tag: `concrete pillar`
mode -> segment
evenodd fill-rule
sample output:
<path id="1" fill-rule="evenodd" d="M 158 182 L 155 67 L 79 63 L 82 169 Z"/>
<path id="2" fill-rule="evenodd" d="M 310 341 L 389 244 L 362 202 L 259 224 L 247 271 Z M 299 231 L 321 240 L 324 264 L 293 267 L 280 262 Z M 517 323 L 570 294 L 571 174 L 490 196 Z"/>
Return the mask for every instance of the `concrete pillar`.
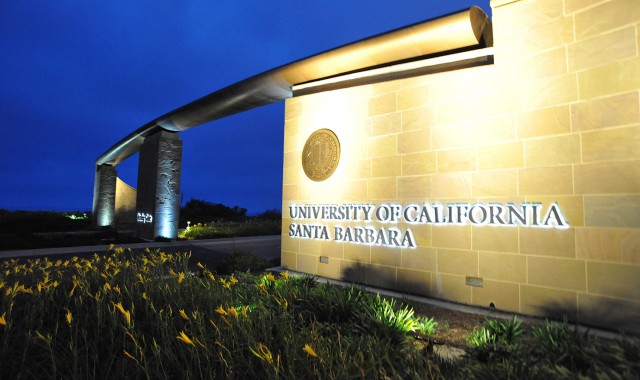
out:
<path id="1" fill-rule="evenodd" d="M 115 223 L 116 179 L 117 181 L 117 173 L 115 167 L 110 165 L 101 165 L 96 168 L 96 172 L 94 184 L 94 193 L 92 213 L 93 215 L 93 222 L 97 227 L 111 226 Z"/>
<path id="2" fill-rule="evenodd" d="M 139 158 L 136 205 L 137 232 L 140 237 L 152 239 L 156 237 L 177 238 L 180 200 L 180 181 L 182 150 L 182 142 L 179 138 L 179 133 L 161 131 L 146 138 L 140 150 Z"/>

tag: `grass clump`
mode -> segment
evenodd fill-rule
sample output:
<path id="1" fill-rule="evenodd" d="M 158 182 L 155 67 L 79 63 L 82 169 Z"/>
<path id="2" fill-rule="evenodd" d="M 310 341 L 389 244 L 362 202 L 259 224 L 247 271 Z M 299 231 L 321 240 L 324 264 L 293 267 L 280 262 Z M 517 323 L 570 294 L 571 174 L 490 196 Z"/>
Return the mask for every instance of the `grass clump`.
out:
<path id="1" fill-rule="evenodd" d="M 640 339 L 624 339 L 612 342 L 603 340 L 589 334 L 588 330 L 581 330 L 576 327 L 570 328 L 565 320 L 563 324 L 547 322 L 543 327 L 534 327 L 531 332 L 537 344 L 533 353 L 549 366 L 557 369 L 560 374 L 577 373 L 592 378 L 636 378 L 640 373 Z"/>
<path id="2" fill-rule="evenodd" d="M 510 320 L 502 321 L 485 318 L 484 323 L 479 327 L 474 328 L 473 332 L 467 337 L 467 342 L 477 350 L 490 351 L 497 351 L 501 348 L 511 348 L 518 345 L 518 338 L 523 332 L 520 321 L 514 316 Z"/>
<path id="3" fill-rule="evenodd" d="M 601 339 L 591 334 L 586 330 L 581 331 L 578 327 L 569 327 L 566 321 L 562 324 L 547 321 L 543 326 L 534 326 L 526 331 L 514 316 L 511 320 L 503 321 L 485 319 L 483 325 L 475 329 L 466 339 L 470 346 L 470 357 L 461 365 L 459 374 L 469 377 L 479 378 L 556 379 L 581 378 L 616 379 L 638 378 L 640 374 L 640 339 L 636 338 L 622 339 L 615 341 Z"/>

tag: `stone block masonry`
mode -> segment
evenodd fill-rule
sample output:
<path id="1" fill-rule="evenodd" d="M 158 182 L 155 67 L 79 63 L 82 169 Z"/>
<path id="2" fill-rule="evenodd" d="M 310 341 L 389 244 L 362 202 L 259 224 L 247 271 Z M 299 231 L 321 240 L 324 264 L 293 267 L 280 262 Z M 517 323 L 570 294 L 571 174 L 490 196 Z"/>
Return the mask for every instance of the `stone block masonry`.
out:
<path id="1" fill-rule="evenodd" d="M 283 265 L 302 272 L 401 290 L 463 303 L 540 316 L 556 317 L 640 333 L 640 148 L 640 3 L 636 0 L 492 0 L 494 59 L 492 64 L 296 96 L 286 101 L 283 177 Z M 330 128 L 341 142 L 340 163 L 332 176 L 323 182 L 307 179 L 300 163 L 303 146 L 314 130 Z M 416 246 L 367 243 L 366 239 L 335 240 L 334 231 L 358 230 L 411 231 Z M 551 225 L 534 225 L 512 217 L 509 223 L 491 223 L 491 211 L 509 207 L 548 210 L 555 204 Z M 465 214 L 451 223 L 415 223 L 415 218 L 424 207 L 460 210 Z M 338 215 L 341 205 L 371 209 L 369 218 L 314 218 L 308 215 L 301 221 L 300 212 L 319 209 Z M 379 207 L 409 208 L 409 219 L 381 220 L 374 215 Z M 330 231 L 320 239 L 293 232 L 303 222 Z"/>
<path id="2" fill-rule="evenodd" d="M 162 131 L 146 138 L 140 150 L 138 172 L 138 184 L 136 204 L 136 223 L 138 235 L 150 239 L 161 237 L 173 239 L 177 237 L 179 216 L 180 198 L 180 182 L 182 151 L 182 142 L 177 133 Z"/>
<path id="3" fill-rule="evenodd" d="M 115 167 L 110 165 L 102 165 L 96 168 L 96 172 L 94 186 L 94 201 L 92 209 L 94 224 L 99 227 L 111 226 L 115 222 L 116 212 L 116 193 L 117 173 Z"/>

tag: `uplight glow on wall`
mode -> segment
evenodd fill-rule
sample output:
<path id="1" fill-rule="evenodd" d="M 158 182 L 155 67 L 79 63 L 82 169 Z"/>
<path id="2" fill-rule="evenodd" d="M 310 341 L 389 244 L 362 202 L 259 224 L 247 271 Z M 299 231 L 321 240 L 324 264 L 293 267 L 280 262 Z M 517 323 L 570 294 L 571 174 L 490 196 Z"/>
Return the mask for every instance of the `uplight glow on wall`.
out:
<path id="1" fill-rule="evenodd" d="M 605 0 L 596 3 L 507 0 L 492 2 L 494 20 L 484 31 L 495 36 L 496 45 L 478 46 L 338 75 L 294 86 L 294 97 L 286 101 L 283 186 L 282 263 L 286 268 L 319 276 L 518 313 L 568 319 L 591 324 L 637 331 L 640 318 L 639 263 L 640 225 L 638 187 L 640 113 L 638 107 L 638 19 L 635 12 L 617 12 L 624 7 L 631 11 L 631 1 Z M 305 143 L 322 128 L 332 130 L 340 144 L 339 163 L 331 176 L 318 182 L 304 173 L 302 160 Z M 442 43 L 454 34 L 449 32 L 438 35 Z"/>
<path id="2" fill-rule="evenodd" d="M 115 165 L 138 150 L 139 144 L 159 133 L 180 132 L 215 119 L 285 99 L 282 210 L 282 266 L 298 272 L 501 310 L 639 332 L 640 309 L 639 262 L 640 231 L 638 178 L 640 165 L 639 52 L 640 5 L 628 0 L 574 1 L 492 0 L 493 20 L 477 7 L 347 45 L 271 70 L 201 98 L 141 127 L 99 157 L 95 164 L 105 170 L 98 175 L 93 210 L 111 222 L 113 210 L 106 165 Z M 136 225 L 149 237 L 175 235 L 179 209 L 167 205 L 179 205 L 179 166 L 162 173 L 154 168 L 161 159 L 156 155 L 138 172 L 149 175 L 137 181 L 173 191 L 159 199 L 157 191 L 138 191 L 137 211 L 153 214 L 153 222 Z"/>

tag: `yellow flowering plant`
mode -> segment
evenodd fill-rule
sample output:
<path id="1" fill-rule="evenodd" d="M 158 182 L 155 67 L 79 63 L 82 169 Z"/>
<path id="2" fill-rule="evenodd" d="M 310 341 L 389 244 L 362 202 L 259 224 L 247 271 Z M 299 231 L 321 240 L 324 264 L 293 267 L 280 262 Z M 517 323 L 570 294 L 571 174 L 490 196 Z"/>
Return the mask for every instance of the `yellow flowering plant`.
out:
<path id="1" fill-rule="evenodd" d="M 360 368 L 364 368 L 364 378 L 374 378 L 381 373 L 375 361 L 362 361 L 355 352 L 372 353 L 372 346 L 384 354 L 384 363 L 408 363 L 395 352 L 402 352 L 418 364 L 420 359 L 407 354 L 407 349 L 391 344 L 378 347 L 383 338 L 357 335 L 342 339 L 331 331 L 359 331 L 355 329 L 330 326 L 332 309 L 327 305 L 325 288 L 312 281 L 289 276 L 288 271 L 281 274 L 218 273 L 202 264 L 189 265 L 187 254 L 162 252 L 150 250 L 133 252 L 113 247 L 109 252 L 80 258 L 32 261 L 0 261 L 0 355 L 3 365 L 2 378 L 19 378 L 22 363 L 37 361 L 38 365 L 31 368 L 34 378 L 94 378 L 98 373 L 113 377 L 146 378 L 322 378 L 361 377 Z M 335 352 L 336 360 L 325 360 L 326 352 Z M 391 369 L 391 377 L 399 377 L 396 369 Z M 192 275 L 190 270 L 201 270 L 200 275 Z M 368 333 L 377 334 L 379 329 L 368 329 Z M 330 363 L 339 363 L 342 367 L 331 367 Z M 372 363 L 370 371 L 364 363 Z M 33 339 L 24 339 L 29 333 Z"/>

